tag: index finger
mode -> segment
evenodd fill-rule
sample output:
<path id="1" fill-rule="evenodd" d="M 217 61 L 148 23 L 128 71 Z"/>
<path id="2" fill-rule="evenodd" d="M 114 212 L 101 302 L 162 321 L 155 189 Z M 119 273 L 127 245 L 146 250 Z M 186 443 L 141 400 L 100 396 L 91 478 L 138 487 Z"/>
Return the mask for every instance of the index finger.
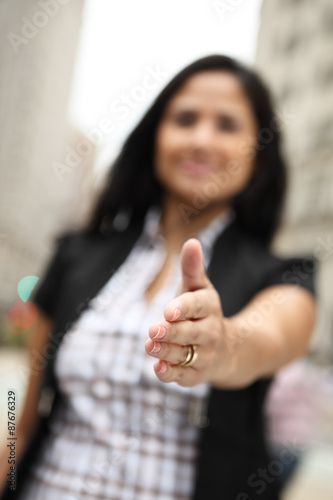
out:
<path id="1" fill-rule="evenodd" d="M 199 319 L 207 317 L 211 310 L 212 294 L 210 289 L 200 289 L 198 290 L 184 293 L 173 299 L 169 302 L 164 311 L 164 316 L 166 320 L 170 322 L 188 319 Z"/>

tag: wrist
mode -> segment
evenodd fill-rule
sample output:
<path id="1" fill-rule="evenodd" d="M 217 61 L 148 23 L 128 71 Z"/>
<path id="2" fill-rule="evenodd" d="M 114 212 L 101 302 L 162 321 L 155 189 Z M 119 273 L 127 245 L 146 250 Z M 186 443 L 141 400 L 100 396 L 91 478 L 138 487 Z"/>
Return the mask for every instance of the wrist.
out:
<path id="1" fill-rule="evenodd" d="M 233 316 L 232 318 L 223 318 L 223 340 L 222 347 L 219 353 L 212 379 L 210 382 L 212 386 L 221 389 L 237 388 L 240 381 L 241 369 L 237 346 L 236 346 L 237 324 Z"/>

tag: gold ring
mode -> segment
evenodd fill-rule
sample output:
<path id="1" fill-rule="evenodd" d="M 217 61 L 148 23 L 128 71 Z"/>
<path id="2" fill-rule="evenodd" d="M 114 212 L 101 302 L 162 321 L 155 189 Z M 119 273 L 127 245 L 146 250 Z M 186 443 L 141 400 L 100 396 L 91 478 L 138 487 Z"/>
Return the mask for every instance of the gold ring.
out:
<path id="1" fill-rule="evenodd" d="M 187 367 L 193 365 L 196 360 L 198 356 L 197 349 L 197 345 L 193 344 L 187 346 L 188 348 L 186 359 L 181 363 L 178 365 L 181 366 Z"/>

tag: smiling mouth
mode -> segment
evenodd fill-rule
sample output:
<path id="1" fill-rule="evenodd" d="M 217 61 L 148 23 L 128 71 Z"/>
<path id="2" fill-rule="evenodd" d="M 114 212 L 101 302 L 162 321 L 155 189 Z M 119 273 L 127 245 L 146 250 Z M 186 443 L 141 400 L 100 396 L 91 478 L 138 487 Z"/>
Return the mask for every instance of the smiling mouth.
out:
<path id="1" fill-rule="evenodd" d="M 201 176 L 206 176 L 214 171 L 214 168 L 212 164 L 203 162 L 199 162 L 191 160 L 188 160 L 183 162 L 182 166 L 184 171 L 185 172 L 192 175 Z"/>

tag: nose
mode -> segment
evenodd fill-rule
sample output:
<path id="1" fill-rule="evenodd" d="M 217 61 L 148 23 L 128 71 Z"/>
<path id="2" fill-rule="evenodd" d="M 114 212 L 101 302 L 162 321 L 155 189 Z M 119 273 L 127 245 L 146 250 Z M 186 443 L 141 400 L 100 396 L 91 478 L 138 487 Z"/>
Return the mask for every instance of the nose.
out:
<path id="1" fill-rule="evenodd" d="M 191 137 L 191 145 L 194 150 L 206 150 L 208 151 L 212 149 L 214 142 L 214 130 L 212 126 L 209 122 L 205 121 L 200 121 L 193 127 Z"/>

